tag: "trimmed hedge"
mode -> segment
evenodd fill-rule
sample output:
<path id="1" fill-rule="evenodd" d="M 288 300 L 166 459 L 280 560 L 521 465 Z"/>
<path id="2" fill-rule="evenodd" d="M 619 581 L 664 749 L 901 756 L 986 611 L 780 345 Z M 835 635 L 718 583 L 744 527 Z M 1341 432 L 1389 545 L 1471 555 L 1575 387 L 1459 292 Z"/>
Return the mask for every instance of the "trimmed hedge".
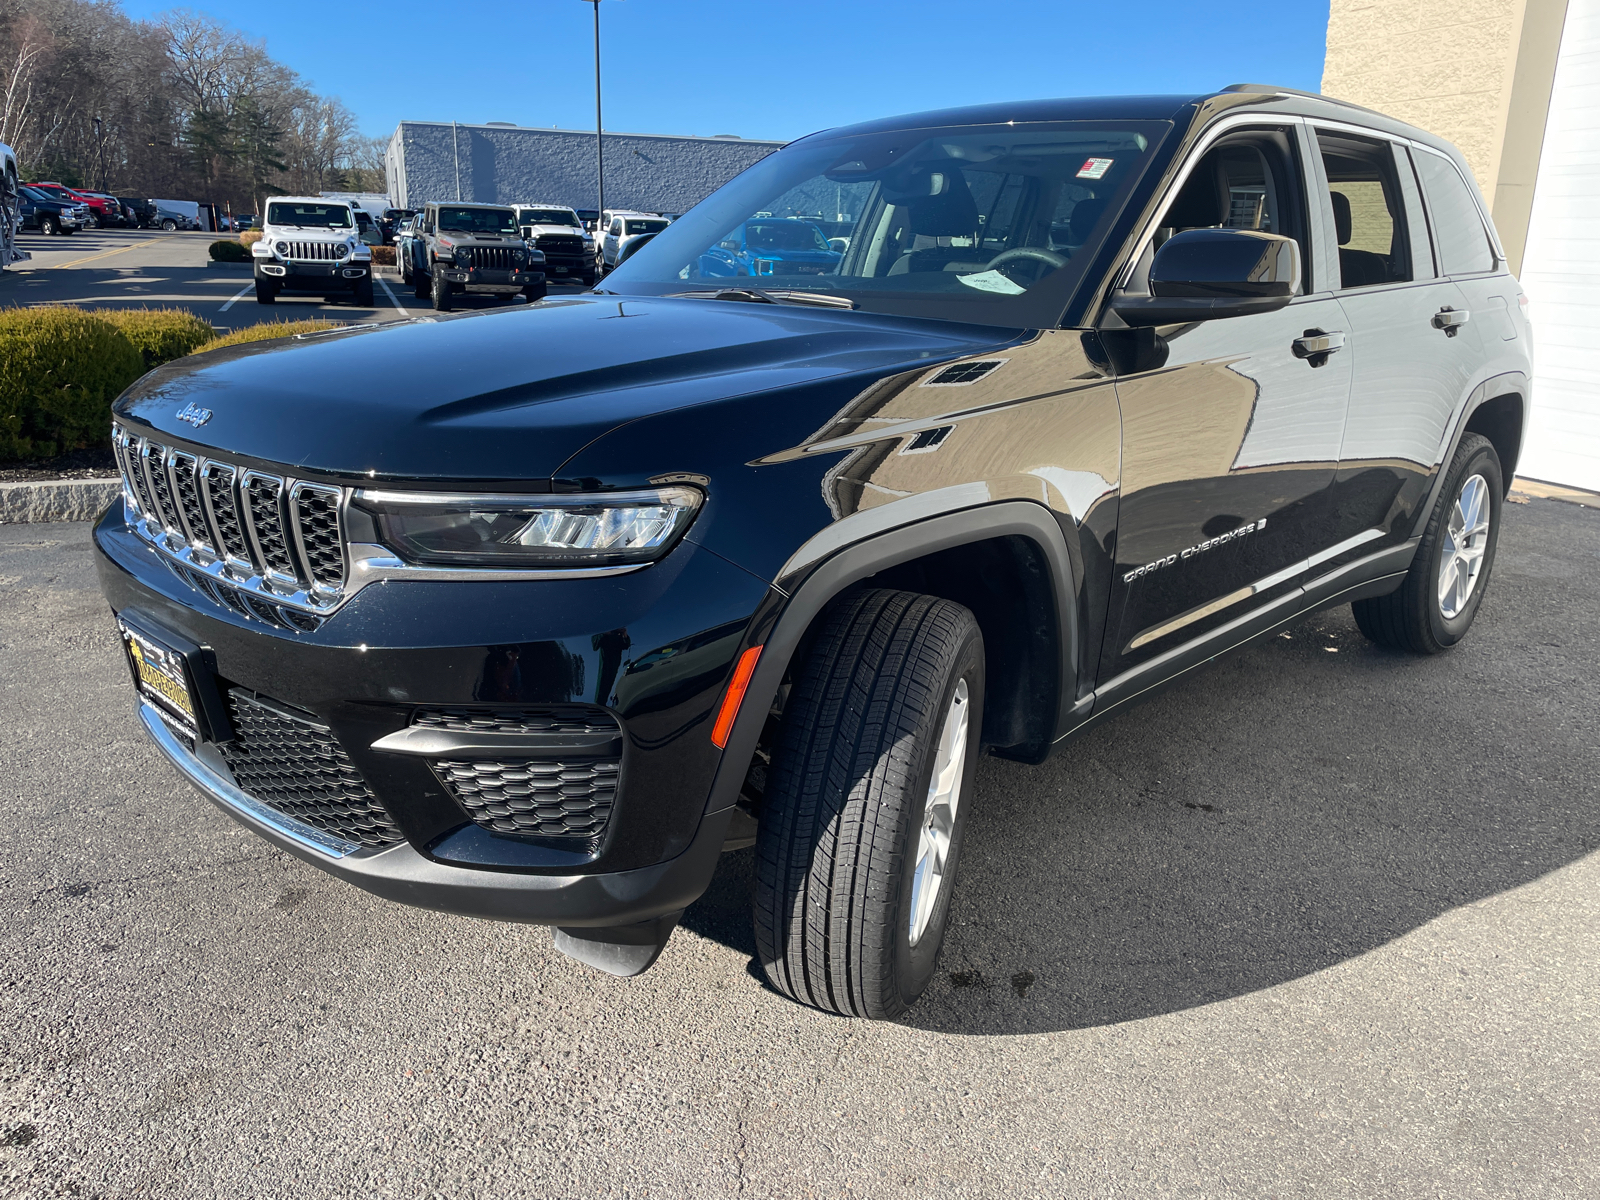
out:
<path id="1" fill-rule="evenodd" d="M 342 322 L 319 319 L 278 320 L 256 324 L 216 338 L 192 352 L 201 352 L 260 341 L 270 340 L 340 328 L 344 326 Z"/>
<path id="2" fill-rule="evenodd" d="M 263 236 L 263 232 L 259 229 L 246 230 L 239 234 L 238 240 L 243 246 L 248 247 L 261 240 Z"/>
<path id="3" fill-rule="evenodd" d="M 112 401 L 146 370 L 143 354 L 117 327 L 95 315 L 66 307 L 0 309 L 0 459 L 49 458 L 107 439 Z"/>
<path id="4" fill-rule="evenodd" d="M 372 261 L 373 265 L 396 266 L 396 248 L 392 246 L 375 246 L 371 248 Z"/>
<path id="5" fill-rule="evenodd" d="M 209 247 L 210 258 L 214 261 L 236 263 L 245 263 L 251 260 L 250 251 L 242 241 L 232 240 L 219 240 L 212 243 Z"/>
<path id="6" fill-rule="evenodd" d="M 118 329 L 141 353 L 147 370 L 189 354 L 214 339 L 217 335 L 213 326 L 189 310 L 169 308 L 165 309 L 88 310 L 90 314 L 108 322 Z"/>

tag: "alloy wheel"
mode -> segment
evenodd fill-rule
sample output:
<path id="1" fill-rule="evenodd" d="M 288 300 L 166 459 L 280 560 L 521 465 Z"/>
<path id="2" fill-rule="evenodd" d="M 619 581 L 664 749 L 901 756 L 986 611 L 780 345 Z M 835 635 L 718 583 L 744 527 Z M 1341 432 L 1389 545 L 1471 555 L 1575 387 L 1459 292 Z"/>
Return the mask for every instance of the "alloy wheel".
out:
<path id="1" fill-rule="evenodd" d="M 1480 577 L 1489 536 L 1492 511 L 1488 485 L 1483 476 L 1474 474 L 1465 481 L 1449 514 L 1441 551 L 1438 581 L 1438 597 L 1441 613 L 1447 619 L 1452 619 L 1462 612 L 1472 595 Z"/>
<path id="2" fill-rule="evenodd" d="M 957 681 L 941 730 L 934 765 L 920 824 L 913 879 L 909 924 L 910 944 L 915 947 L 928 927 L 944 882 L 963 778 L 970 716 L 969 693 L 966 678 Z"/>

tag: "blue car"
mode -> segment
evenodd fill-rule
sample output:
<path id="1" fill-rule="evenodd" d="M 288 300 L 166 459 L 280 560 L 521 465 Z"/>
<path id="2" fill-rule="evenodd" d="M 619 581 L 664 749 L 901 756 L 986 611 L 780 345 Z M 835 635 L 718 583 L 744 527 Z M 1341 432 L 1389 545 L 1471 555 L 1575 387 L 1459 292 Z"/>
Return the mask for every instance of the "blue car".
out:
<path id="1" fill-rule="evenodd" d="M 745 221 L 698 258 L 700 277 L 761 277 L 833 274 L 843 256 L 831 248 L 822 229 L 811 222 L 795 218 L 758 218 Z"/>

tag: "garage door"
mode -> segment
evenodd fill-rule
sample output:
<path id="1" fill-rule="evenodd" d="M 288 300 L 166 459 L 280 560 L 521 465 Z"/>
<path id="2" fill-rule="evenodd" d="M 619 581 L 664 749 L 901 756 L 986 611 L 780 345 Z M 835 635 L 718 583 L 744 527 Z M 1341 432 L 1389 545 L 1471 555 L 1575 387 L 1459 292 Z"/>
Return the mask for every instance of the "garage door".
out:
<path id="1" fill-rule="evenodd" d="M 1522 280 L 1529 298 L 1535 349 L 1534 403 L 1528 443 L 1517 473 L 1536 479 L 1600 492 L 1600 0 L 1569 0 L 1535 191 Z"/>

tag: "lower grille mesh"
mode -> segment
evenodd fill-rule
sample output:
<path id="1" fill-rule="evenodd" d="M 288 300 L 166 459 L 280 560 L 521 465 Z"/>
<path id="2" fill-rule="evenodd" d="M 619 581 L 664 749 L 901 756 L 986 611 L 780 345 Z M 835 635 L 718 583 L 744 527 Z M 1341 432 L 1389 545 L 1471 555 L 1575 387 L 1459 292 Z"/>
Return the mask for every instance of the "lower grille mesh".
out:
<path id="1" fill-rule="evenodd" d="M 404 838 L 330 730 L 309 715 L 298 715 L 240 688 L 229 692 L 229 707 L 237 738 L 219 747 L 241 789 L 278 812 L 369 848 L 396 844 Z"/>
<path id="2" fill-rule="evenodd" d="M 437 761 L 433 764 L 436 775 L 476 824 L 493 832 L 543 837 L 592 838 L 600 835 L 608 822 L 616 792 L 619 764 L 614 758 L 564 761 L 517 759 L 513 760 Z"/>

